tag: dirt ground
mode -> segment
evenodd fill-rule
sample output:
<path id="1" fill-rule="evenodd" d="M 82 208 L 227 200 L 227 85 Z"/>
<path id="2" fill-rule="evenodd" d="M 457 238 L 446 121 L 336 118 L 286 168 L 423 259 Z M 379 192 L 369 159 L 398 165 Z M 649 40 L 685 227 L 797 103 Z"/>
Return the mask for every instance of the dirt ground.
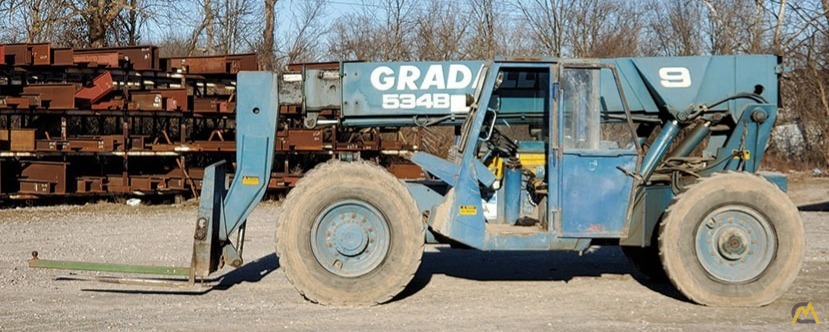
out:
<path id="1" fill-rule="evenodd" d="M 799 178 L 791 185 L 790 194 L 801 210 L 808 241 L 805 263 L 795 284 L 780 300 L 763 308 L 711 308 L 685 302 L 668 283 L 649 281 L 633 270 L 618 248 L 601 248 L 580 258 L 577 253 L 489 253 L 428 245 L 421 268 L 412 283 L 400 298 L 383 306 L 354 308 L 321 306 L 307 302 L 294 290 L 280 270 L 274 252 L 274 219 L 277 203 L 261 203 L 249 220 L 245 253 L 248 263 L 237 270 L 225 269 L 223 279 L 213 289 L 189 288 L 183 290 L 106 284 L 84 281 L 55 280 L 69 274 L 61 271 L 28 269 L 26 262 L 32 250 L 38 250 L 42 259 L 78 260 L 183 266 L 188 266 L 196 205 L 132 207 L 109 203 L 69 206 L 0 209 L 0 331 L 15 330 L 162 330 L 360 330 L 642 330 L 671 331 L 732 329 L 761 330 L 825 330 L 829 320 L 829 211 L 829 179 Z M 819 325 L 791 325 L 791 311 L 794 304 L 811 300 L 823 324 Z"/>

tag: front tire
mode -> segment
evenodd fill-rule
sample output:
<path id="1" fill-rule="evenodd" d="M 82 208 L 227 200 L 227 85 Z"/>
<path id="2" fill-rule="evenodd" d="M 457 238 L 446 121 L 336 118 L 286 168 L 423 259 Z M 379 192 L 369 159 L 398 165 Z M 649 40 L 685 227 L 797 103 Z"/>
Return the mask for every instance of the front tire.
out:
<path id="1" fill-rule="evenodd" d="M 367 163 L 330 162 L 318 166 L 301 179 L 287 196 L 277 219 L 277 254 L 282 269 L 291 283 L 310 301 L 322 304 L 349 305 L 370 305 L 386 302 L 399 293 L 412 279 L 420 264 L 424 245 L 425 229 L 415 202 L 401 182 L 379 166 Z"/>
<path id="2" fill-rule="evenodd" d="M 805 243 L 804 229 L 797 208 L 779 188 L 762 178 L 753 174 L 728 172 L 716 174 L 699 180 L 676 198 L 666 212 L 660 225 L 658 242 L 661 261 L 667 276 L 677 289 L 689 299 L 697 303 L 713 306 L 761 306 L 772 302 L 781 296 L 793 283 L 802 265 Z"/>

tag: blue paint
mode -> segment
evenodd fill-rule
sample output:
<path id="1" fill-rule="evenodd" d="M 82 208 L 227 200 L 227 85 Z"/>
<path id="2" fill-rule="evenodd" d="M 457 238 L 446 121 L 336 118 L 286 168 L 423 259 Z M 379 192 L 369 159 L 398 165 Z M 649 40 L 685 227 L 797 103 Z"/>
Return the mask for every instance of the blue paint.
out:
<path id="1" fill-rule="evenodd" d="M 753 173 L 758 170 L 774 123 L 777 115 L 777 105 L 764 105 L 752 104 L 747 106 L 738 120 L 735 128 L 723 146 L 719 147 L 710 143 L 708 148 L 716 150 L 716 160 L 712 162 L 713 166 L 701 173 L 706 174 L 728 170 L 738 170 Z M 738 150 L 749 151 L 748 159 L 744 159 L 734 156 Z M 764 120 L 760 122 L 758 115 L 762 116 Z"/>
<path id="2" fill-rule="evenodd" d="M 194 277 L 206 277 L 211 273 L 217 270 L 221 254 L 219 242 L 219 226 L 222 219 L 222 210 L 223 202 L 226 192 L 225 185 L 226 161 L 219 161 L 205 168 L 199 202 L 196 236 L 194 238 L 193 252 L 191 264 L 191 280 L 195 280 Z"/>
<path id="3" fill-rule="evenodd" d="M 519 142 L 520 152 L 545 152 L 547 160 L 545 172 L 548 185 L 548 227 L 529 234 L 512 234 L 499 228 L 489 229 L 482 213 L 481 188 L 487 188 L 494 178 L 479 160 L 477 139 L 485 118 L 483 109 L 473 112 L 464 124 L 464 136 L 457 139 L 458 158 L 448 161 L 422 153 L 415 154 L 413 161 L 452 187 L 446 195 L 435 193 L 423 186 L 409 187 L 415 198 L 423 194 L 423 199 L 417 198 L 419 208 L 430 215 L 428 223 L 443 235 L 476 248 L 488 250 L 533 250 L 572 249 L 588 244 L 592 238 L 619 238 L 628 245 L 647 245 L 655 225 L 673 197 L 670 186 L 645 187 L 632 174 L 640 174 L 646 181 L 665 157 L 681 129 L 680 121 L 667 120 L 645 156 L 633 151 L 595 143 L 603 138 L 590 136 L 591 145 L 577 149 L 564 145 L 562 125 L 565 104 L 559 104 L 552 97 L 561 95 L 549 74 L 554 63 L 514 63 L 495 62 L 487 65 L 476 105 L 490 105 L 493 98 L 499 98 L 499 119 L 513 111 L 526 115 L 535 112 L 546 113 L 557 118 L 548 122 L 551 142 Z M 776 66 L 776 58 L 772 56 L 722 57 L 699 57 L 612 59 L 598 61 L 617 66 L 623 91 L 634 113 L 659 115 L 668 119 L 681 117 L 696 106 L 712 102 L 740 92 L 753 92 L 755 84 L 764 85 L 768 105 L 755 105 L 750 100 L 739 99 L 726 102 L 712 109 L 731 113 L 738 124 L 737 130 L 721 141 L 713 140 L 716 155 L 730 157 L 735 146 L 751 152 L 752 156 L 739 162 L 722 162 L 722 168 L 755 171 L 776 115 Z M 497 220 L 510 224 L 521 217 L 521 178 L 519 170 L 506 169 L 502 186 L 496 193 L 499 206 Z M 609 68 L 596 68 L 601 101 L 596 108 L 580 108 L 581 122 L 597 121 L 591 112 L 622 113 L 621 100 Z M 680 67 L 688 69 L 689 87 L 679 89 L 667 87 L 659 70 L 665 67 Z M 517 73 L 516 68 L 538 74 L 533 78 L 513 79 L 494 94 L 495 78 L 500 71 Z M 368 121 L 380 111 L 363 118 Z M 751 116 L 761 110 L 764 116 Z M 753 66 L 764 70 L 745 70 Z M 579 94 L 571 92 L 571 98 L 578 98 Z"/>
<path id="4" fill-rule="evenodd" d="M 754 91 L 756 85 L 762 85 L 766 91 L 762 95 L 773 105 L 778 105 L 778 76 L 775 70 L 778 66 L 777 57 L 773 55 L 737 55 L 732 56 L 654 57 L 604 59 L 600 62 L 616 65 L 629 106 L 633 113 L 657 113 L 664 109 L 673 114 L 703 103 L 709 103 L 737 93 Z M 618 92 L 612 79 L 608 73 L 603 71 L 601 95 L 605 97 L 607 112 L 623 113 Z M 660 73 L 661 68 L 687 68 L 690 86 L 684 88 L 664 87 Z M 735 118 L 739 118 L 742 110 L 753 102 L 745 99 L 739 99 L 722 104 L 713 110 L 730 110 Z"/>
<path id="5" fill-rule="evenodd" d="M 757 173 L 770 182 L 776 185 L 782 192 L 787 192 L 788 186 L 787 176 L 783 173 L 773 172 L 762 171 Z"/>
<path id="6" fill-rule="evenodd" d="M 416 153 L 410 157 L 410 161 L 421 167 L 425 171 L 442 180 L 450 186 L 457 186 L 458 176 L 460 170 L 460 166 L 447 160 L 441 158 L 425 152 L 416 152 Z"/>
<path id="7" fill-rule="evenodd" d="M 390 247 L 390 230 L 387 221 L 382 214 L 369 204 L 355 200 L 348 200 L 335 203 L 325 209 L 316 219 L 311 228 L 311 240 L 310 245 L 315 258 L 322 267 L 333 274 L 345 277 L 354 277 L 364 275 L 370 272 L 382 263 Z"/>
<path id="8" fill-rule="evenodd" d="M 561 205 L 560 234 L 564 237 L 587 237 L 591 238 L 608 237 L 619 237 L 625 232 L 633 186 L 633 178 L 626 175 L 617 168 L 634 169 L 638 156 L 636 152 L 631 150 L 565 150 L 562 160 Z"/>
<path id="9" fill-rule="evenodd" d="M 342 112 L 344 117 L 390 117 L 439 115 L 456 114 L 463 114 L 467 112 L 465 95 L 474 93 L 478 78 L 484 67 L 484 61 L 454 61 L 452 62 L 396 62 L 374 63 L 344 63 L 342 69 L 342 91 L 343 95 Z"/>
<path id="10" fill-rule="evenodd" d="M 739 283 L 748 281 L 758 277 L 767 269 L 773 259 L 777 245 L 777 239 L 775 231 L 763 215 L 752 208 L 741 206 L 726 206 L 715 210 L 703 218 L 696 230 L 695 248 L 701 266 L 713 279 L 733 283 Z"/>
<path id="11" fill-rule="evenodd" d="M 652 174 L 666 153 L 671 144 L 678 134 L 680 128 L 678 122 L 675 120 L 671 120 L 664 124 L 662 130 L 655 140 L 645 156 L 642 162 L 639 173 L 647 180 Z"/>
<path id="12" fill-rule="evenodd" d="M 238 95 L 238 103 L 236 113 L 237 144 L 236 161 L 236 172 L 232 183 L 224 201 L 220 236 L 223 241 L 243 223 L 264 195 L 270 176 L 274 155 L 274 145 L 279 104 L 278 97 L 277 75 L 270 72 L 240 72 L 237 77 Z"/>
<path id="13" fill-rule="evenodd" d="M 522 177 L 522 170 L 519 163 L 518 167 L 511 167 L 509 165 L 505 167 L 504 184 L 504 195 L 502 200 L 504 203 L 504 222 L 510 225 L 514 225 L 520 216 L 521 209 Z"/>

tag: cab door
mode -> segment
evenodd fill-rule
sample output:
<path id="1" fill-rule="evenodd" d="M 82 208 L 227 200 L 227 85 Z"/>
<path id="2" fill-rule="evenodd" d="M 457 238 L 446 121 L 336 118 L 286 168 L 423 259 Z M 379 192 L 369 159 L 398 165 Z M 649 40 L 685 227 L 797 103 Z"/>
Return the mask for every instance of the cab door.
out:
<path id="1" fill-rule="evenodd" d="M 614 79 L 614 71 L 596 65 L 584 66 L 573 66 L 563 65 L 559 71 L 555 129 L 557 135 L 556 152 L 552 153 L 549 172 L 550 176 L 558 176 L 556 188 L 550 187 L 551 195 L 557 196 L 549 201 L 557 203 L 558 215 L 551 215 L 559 237 L 612 238 L 625 236 L 634 186 L 634 178 L 630 175 L 637 169 L 639 154 L 633 142 L 633 131 L 623 117 L 609 117 L 603 109 L 602 80 Z"/>

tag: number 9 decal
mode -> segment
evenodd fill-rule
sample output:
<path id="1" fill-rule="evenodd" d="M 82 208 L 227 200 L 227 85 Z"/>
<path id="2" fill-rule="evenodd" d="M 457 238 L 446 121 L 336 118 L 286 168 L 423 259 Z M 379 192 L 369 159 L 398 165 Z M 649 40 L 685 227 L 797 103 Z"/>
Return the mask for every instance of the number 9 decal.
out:
<path id="1" fill-rule="evenodd" d="M 686 88 L 691 86 L 691 80 L 690 73 L 688 69 L 684 67 L 664 67 L 659 69 L 659 75 L 661 82 L 661 86 L 668 88 Z"/>

